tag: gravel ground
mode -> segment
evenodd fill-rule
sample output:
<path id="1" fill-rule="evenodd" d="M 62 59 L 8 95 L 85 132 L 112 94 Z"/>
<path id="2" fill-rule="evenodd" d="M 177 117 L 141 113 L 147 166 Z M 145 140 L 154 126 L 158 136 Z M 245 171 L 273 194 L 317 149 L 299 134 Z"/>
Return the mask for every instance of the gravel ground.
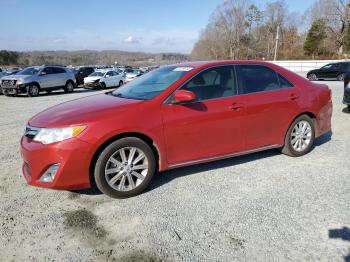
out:
<path id="1" fill-rule="evenodd" d="M 146 193 L 130 199 L 114 200 L 105 196 L 86 192 L 77 193 L 48 190 L 27 186 L 21 172 L 21 159 L 19 151 L 19 140 L 27 120 L 33 115 L 50 106 L 76 98 L 90 95 L 95 93 L 81 90 L 71 94 L 55 93 L 34 98 L 0 96 L 1 111 L 0 122 L 0 252 L 2 261 L 72 261 L 269 261 L 350 261 L 350 169 L 348 156 L 350 152 L 350 114 L 341 103 L 343 86 L 338 82 L 326 82 L 333 90 L 334 111 L 333 122 L 333 135 L 327 135 L 318 140 L 316 148 L 309 155 L 299 158 L 291 158 L 280 154 L 275 150 L 166 172 L 156 176 L 151 187 Z"/>

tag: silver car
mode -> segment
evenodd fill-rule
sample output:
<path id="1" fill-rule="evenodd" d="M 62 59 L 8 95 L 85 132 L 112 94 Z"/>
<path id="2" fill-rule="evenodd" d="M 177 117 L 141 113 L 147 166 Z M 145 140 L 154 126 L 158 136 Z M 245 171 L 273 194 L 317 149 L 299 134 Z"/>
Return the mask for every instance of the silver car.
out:
<path id="1" fill-rule="evenodd" d="M 31 97 L 38 96 L 41 91 L 45 91 L 50 94 L 54 90 L 63 89 L 66 93 L 73 92 L 76 85 L 76 80 L 74 74 L 69 70 L 63 67 L 55 66 L 34 66 L 32 67 L 28 67 L 19 72 L 15 75 L 6 76 L 1 79 L 1 86 L 2 92 L 6 95 L 26 94 Z"/>

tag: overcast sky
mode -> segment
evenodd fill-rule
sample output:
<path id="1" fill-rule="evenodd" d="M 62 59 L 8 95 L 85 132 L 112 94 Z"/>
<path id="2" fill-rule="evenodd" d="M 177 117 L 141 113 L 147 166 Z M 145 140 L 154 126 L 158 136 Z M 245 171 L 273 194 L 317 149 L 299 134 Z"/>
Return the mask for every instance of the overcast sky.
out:
<path id="1" fill-rule="evenodd" d="M 61 0 L 57 1 L 43 0 L 0 0 L 0 49 L 5 49 L 21 51 L 26 50 L 80 50 L 84 49 L 103 50 L 116 50 L 158 52 L 174 52 L 189 53 L 198 37 L 200 30 L 206 26 L 210 15 L 218 4 L 224 0 L 103 0 L 99 1 L 81 0 Z M 289 10 L 303 13 L 315 0 L 286 0 Z M 267 1 L 259 0 L 255 2 L 263 6 Z"/>

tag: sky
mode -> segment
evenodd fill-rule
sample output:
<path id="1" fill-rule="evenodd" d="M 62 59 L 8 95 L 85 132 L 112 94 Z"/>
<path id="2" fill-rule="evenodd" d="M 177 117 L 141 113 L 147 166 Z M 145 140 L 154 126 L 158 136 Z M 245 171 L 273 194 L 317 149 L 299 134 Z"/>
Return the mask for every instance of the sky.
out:
<path id="1" fill-rule="evenodd" d="M 42 50 L 112 50 L 139 51 L 156 53 L 161 52 L 171 52 L 190 53 L 193 46 L 199 36 L 200 32 L 207 24 L 211 14 L 217 6 L 225 0 L 93 0 L 0 0 L 0 49 L 19 51 Z M 285 0 L 290 11 L 303 13 L 316 0 Z M 267 2 L 263 0 L 256 0 L 257 5 L 263 7 Z"/>

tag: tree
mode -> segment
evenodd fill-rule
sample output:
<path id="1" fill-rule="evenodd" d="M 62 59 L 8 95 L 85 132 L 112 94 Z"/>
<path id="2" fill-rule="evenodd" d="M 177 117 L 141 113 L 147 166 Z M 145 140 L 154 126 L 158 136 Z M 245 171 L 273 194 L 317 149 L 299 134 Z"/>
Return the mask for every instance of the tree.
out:
<path id="1" fill-rule="evenodd" d="M 304 45 L 304 50 L 307 55 L 311 55 L 314 59 L 315 55 L 319 55 L 323 52 L 325 51 L 325 47 L 321 47 L 323 42 L 326 37 L 326 31 L 325 29 L 326 25 L 326 21 L 323 19 L 319 19 L 314 21 L 309 31 L 308 32 Z"/>

